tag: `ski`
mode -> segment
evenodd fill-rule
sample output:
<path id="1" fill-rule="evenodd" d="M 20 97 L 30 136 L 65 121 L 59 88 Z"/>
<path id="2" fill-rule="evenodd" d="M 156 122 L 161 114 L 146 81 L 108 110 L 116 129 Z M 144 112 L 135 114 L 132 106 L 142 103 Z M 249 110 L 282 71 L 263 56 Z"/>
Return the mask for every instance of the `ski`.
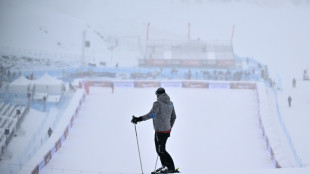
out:
<path id="1" fill-rule="evenodd" d="M 168 174 L 177 173 L 181 173 L 179 170 L 179 168 L 176 168 L 175 171 L 171 172 L 167 172 L 155 171 L 151 172 L 151 174 L 160 174 L 164 173 Z"/>
<path id="2" fill-rule="evenodd" d="M 176 168 L 174 173 L 180 173 L 179 168 Z"/>

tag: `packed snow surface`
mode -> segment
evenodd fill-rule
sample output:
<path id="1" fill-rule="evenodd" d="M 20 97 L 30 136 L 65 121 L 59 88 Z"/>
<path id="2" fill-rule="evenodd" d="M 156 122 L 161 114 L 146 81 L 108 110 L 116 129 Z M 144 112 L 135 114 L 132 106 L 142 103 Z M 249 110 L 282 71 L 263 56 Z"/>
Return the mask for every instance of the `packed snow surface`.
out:
<path id="1" fill-rule="evenodd" d="M 258 122 L 256 93 L 252 90 L 202 89 L 166 89 L 176 109 L 177 119 L 167 144 L 167 150 L 173 158 L 176 166 L 186 173 L 197 172 L 212 170 L 268 169 L 274 168 L 266 149 Z M 45 174 L 64 169 L 64 173 L 93 171 L 111 173 L 141 173 L 137 148 L 134 125 L 130 122 L 132 115 L 139 116 L 148 113 L 156 99 L 154 92 L 155 88 L 140 89 L 136 88 L 131 89 L 117 88 L 113 94 L 110 88 L 98 88 L 92 87 L 71 130 L 68 138 L 41 173 Z M 154 170 L 156 159 L 156 154 L 154 142 L 154 133 L 152 120 L 137 124 L 137 129 L 144 173 Z M 159 161 L 157 167 L 161 166 Z"/>

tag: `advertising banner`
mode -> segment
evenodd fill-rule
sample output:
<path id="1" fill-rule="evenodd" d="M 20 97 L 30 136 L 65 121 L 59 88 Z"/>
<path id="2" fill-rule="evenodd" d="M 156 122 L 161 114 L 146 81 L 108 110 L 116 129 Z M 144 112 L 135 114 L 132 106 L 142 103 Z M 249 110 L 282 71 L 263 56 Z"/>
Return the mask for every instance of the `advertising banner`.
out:
<path id="1" fill-rule="evenodd" d="M 101 87 L 111 87 L 113 84 L 113 82 L 102 82 L 101 85 Z"/>
<path id="2" fill-rule="evenodd" d="M 31 174 L 39 174 L 39 166 L 38 165 L 32 170 Z"/>
<path id="3" fill-rule="evenodd" d="M 217 60 L 217 66 L 220 67 L 230 67 L 234 66 L 235 62 L 234 59 L 228 59 L 224 60 Z"/>
<path id="4" fill-rule="evenodd" d="M 217 63 L 215 59 L 211 59 L 213 60 L 202 60 L 201 63 L 203 67 L 216 67 Z"/>
<path id="5" fill-rule="evenodd" d="M 182 60 L 170 59 L 171 60 L 167 60 L 166 63 L 168 66 L 178 66 L 178 67 L 182 65 Z"/>
<path id="6" fill-rule="evenodd" d="M 202 66 L 201 61 L 202 60 L 183 60 L 182 64 L 183 66 L 198 67 Z"/>
<path id="7" fill-rule="evenodd" d="M 166 65 L 166 61 L 163 59 L 147 59 L 147 65 L 156 66 L 165 66 Z"/>
<path id="8" fill-rule="evenodd" d="M 74 115 L 73 115 L 70 121 L 71 123 L 71 128 L 74 122 Z"/>
<path id="9" fill-rule="evenodd" d="M 209 88 L 212 89 L 230 89 L 230 83 L 221 82 L 215 83 L 216 82 L 212 83 L 209 83 Z"/>
<path id="10" fill-rule="evenodd" d="M 111 87 L 112 83 L 111 85 L 112 82 L 108 81 L 92 81 L 91 87 L 92 86 L 107 87 Z"/>
<path id="11" fill-rule="evenodd" d="M 43 159 L 39 164 L 39 172 L 45 165 L 45 159 Z"/>
<path id="12" fill-rule="evenodd" d="M 51 159 L 52 158 L 51 153 L 51 151 L 48 151 L 48 152 L 44 157 L 45 164 L 49 164 L 48 163 Z"/>
<path id="13" fill-rule="evenodd" d="M 233 59 L 139 59 L 139 66 L 150 66 L 166 67 L 168 66 L 173 67 L 177 66 L 178 67 L 215 67 L 226 68 L 235 66 L 235 60 Z"/>
<path id="14" fill-rule="evenodd" d="M 129 82 L 123 81 L 125 82 L 114 82 L 114 87 L 117 88 L 133 88 L 134 86 L 134 82 Z"/>
<path id="15" fill-rule="evenodd" d="M 184 81 L 183 83 L 183 87 L 186 88 L 207 88 L 208 86 L 207 82 L 192 81 Z"/>
<path id="16" fill-rule="evenodd" d="M 146 60 L 147 59 L 139 59 L 139 66 L 146 66 L 147 65 Z"/>
<path id="17" fill-rule="evenodd" d="M 61 145 L 61 138 L 59 138 L 59 140 L 55 143 L 56 151 L 58 151 L 60 149 Z"/>
<path id="18" fill-rule="evenodd" d="M 134 86 L 140 88 L 155 87 L 159 87 L 159 82 L 157 81 L 135 81 Z"/>
<path id="19" fill-rule="evenodd" d="M 164 88 L 182 88 L 182 82 L 161 82 L 161 85 L 160 86 Z"/>
<path id="20" fill-rule="evenodd" d="M 67 138 L 68 134 L 68 126 L 67 126 L 64 132 L 65 138 Z"/>
<path id="21" fill-rule="evenodd" d="M 248 83 L 236 82 L 232 82 L 231 85 L 231 89 L 256 89 L 256 87 L 255 83 Z"/>

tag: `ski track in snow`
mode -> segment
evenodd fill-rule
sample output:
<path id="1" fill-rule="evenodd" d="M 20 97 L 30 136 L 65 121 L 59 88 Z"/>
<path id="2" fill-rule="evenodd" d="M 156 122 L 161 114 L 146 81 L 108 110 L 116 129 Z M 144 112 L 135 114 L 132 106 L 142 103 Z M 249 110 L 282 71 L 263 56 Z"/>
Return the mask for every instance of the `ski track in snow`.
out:
<path id="1" fill-rule="evenodd" d="M 268 155 L 259 129 L 255 92 L 251 90 L 230 90 L 208 89 L 170 89 L 165 89 L 174 103 L 177 115 L 177 119 L 167 144 L 167 150 L 173 157 L 176 167 L 180 167 L 181 171 L 186 173 L 210 170 L 216 171 L 226 169 L 260 169 L 273 168 L 273 164 Z M 155 88 L 139 89 L 132 89 L 116 88 L 114 95 L 109 88 L 92 88 L 90 93 L 82 107 L 81 111 L 61 149 L 55 154 L 49 164 L 39 173 L 46 174 L 53 173 L 60 169 L 64 169 L 63 173 L 74 173 L 98 171 L 109 173 L 140 173 L 140 167 L 134 127 L 130 122 L 132 114 L 139 116 L 149 112 L 156 98 L 154 94 Z M 154 133 L 151 120 L 137 124 L 137 128 L 144 173 L 154 170 L 156 158 L 156 154 L 153 141 Z M 157 167 L 161 166 L 159 161 Z"/>

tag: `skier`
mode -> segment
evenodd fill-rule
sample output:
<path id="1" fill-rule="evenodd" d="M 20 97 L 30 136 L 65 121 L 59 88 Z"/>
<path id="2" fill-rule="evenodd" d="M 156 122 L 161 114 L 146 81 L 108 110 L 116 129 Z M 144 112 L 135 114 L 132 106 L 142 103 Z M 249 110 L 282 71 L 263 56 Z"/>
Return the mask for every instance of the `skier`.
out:
<path id="1" fill-rule="evenodd" d="M 166 143 L 169 136 L 170 138 L 170 133 L 175 121 L 176 117 L 176 116 L 173 104 L 170 100 L 170 97 L 165 93 L 165 89 L 161 87 L 157 89 L 155 93 L 157 97 L 157 101 L 154 102 L 152 108 L 150 112 L 142 116 L 138 117 L 133 116 L 132 120 L 130 121 L 135 124 L 136 124 L 141 121 L 145 121 L 152 118 L 155 131 L 155 143 L 156 151 L 161 160 L 162 166 L 152 173 L 174 173 L 176 172 L 173 160 L 169 153 L 166 150 Z"/>
<path id="2" fill-rule="evenodd" d="M 110 84 L 112 91 L 112 95 L 114 92 L 114 83 L 112 81 Z"/>
<path id="3" fill-rule="evenodd" d="M 295 88 L 296 88 L 296 80 L 297 79 L 293 78 L 292 83 L 292 87 Z"/>
<path id="4" fill-rule="evenodd" d="M 53 132 L 51 128 L 52 127 L 49 127 L 48 132 L 48 136 L 50 137 Z"/>
<path id="5" fill-rule="evenodd" d="M 292 97 L 290 96 L 289 95 L 288 100 L 289 107 L 291 107 Z"/>

